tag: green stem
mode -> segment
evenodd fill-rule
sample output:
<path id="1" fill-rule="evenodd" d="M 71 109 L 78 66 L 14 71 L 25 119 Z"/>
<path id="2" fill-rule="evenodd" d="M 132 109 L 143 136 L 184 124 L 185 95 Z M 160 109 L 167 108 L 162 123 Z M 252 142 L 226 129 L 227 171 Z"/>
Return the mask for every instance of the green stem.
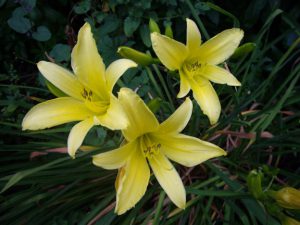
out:
<path id="1" fill-rule="evenodd" d="M 191 11 L 191 12 L 197 23 L 200 29 L 202 34 L 203 34 L 207 41 L 210 37 L 201 20 L 193 6 L 190 1 L 191 0 L 186 0 L 186 2 Z"/>
<path id="2" fill-rule="evenodd" d="M 162 85 L 164 90 L 171 105 L 173 111 L 174 109 L 175 111 L 175 107 L 174 104 L 172 100 L 172 98 L 169 91 L 165 81 L 157 66 L 156 65 L 152 65 Z"/>
<path id="3" fill-rule="evenodd" d="M 157 206 L 155 215 L 153 223 L 153 225 L 159 225 L 160 217 L 163 204 L 163 199 L 164 201 L 165 195 L 166 195 L 164 191 L 161 191 L 159 197 L 158 205 Z"/>
<path id="4" fill-rule="evenodd" d="M 155 89 L 160 97 L 165 100 L 166 100 L 163 94 L 161 89 L 157 83 L 154 77 L 152 72 L 149 67 L 146 66 L 145 68 L 148 74 L 149 78 L 153 84 Z"/>

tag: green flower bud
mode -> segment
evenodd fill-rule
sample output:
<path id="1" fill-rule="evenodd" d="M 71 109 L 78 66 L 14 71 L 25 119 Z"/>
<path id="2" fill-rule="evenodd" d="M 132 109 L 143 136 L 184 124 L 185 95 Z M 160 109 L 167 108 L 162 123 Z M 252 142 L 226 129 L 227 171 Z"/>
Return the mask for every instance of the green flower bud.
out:
<path id="1" fill-rule="evenodd" d="M 151 33 L 154 32 L 160 33 L 160 29 L 157 23 L 151 18 L 150 17 L 149 24 L 149 28 Z"/>
<path id="2" fill-rule="evenodd" d="M 169 38 L 173 38 L 173 32 L 171 26 L 172 25 L 167 25 L 165 28 L 165 35 L 169 37 Z"/>
<path id="3" fill-rule="evenodd" d="M 137 63 L 138 64 L 144 66 L 146 66 L 150 64 L 155 63 L 155 59 L 151 58 L 153 57 L 149 55 L 126 46 L 123 46 L 119 47 L 117 52 L 124 58 L 130 59 Z"/>
<path id="4" fill-rule="evenodd" d="M 254 50 L 256 46 L 256 44 L 254 43 L 248 42 L 250 43 L 246 43 L 237 48 L 234 53 L 231 57 L 231 59 L 237 59 L 242 57 L 246 55 Z"/>
<path id="5" fill-rule="evenodd" d="M 262 172 L 259 172 L 255 170 L 252 170 L 249 174 L 247 178 L 247 183 L 249 191 L 255 198 L 260 200 L 264 198 L 264 193 L 263 193 L 261 184 L 263 176 Z"/>
<path id="6" fill-rule="evenodd" d="M 267 194 L 274 199 L 275 199 L 278 205 L 284 208 L 291 209 L 300 209 L 300 191 L 294 188 L 290 187 L 286 187 L 276 191 L 268 191 Z"/>

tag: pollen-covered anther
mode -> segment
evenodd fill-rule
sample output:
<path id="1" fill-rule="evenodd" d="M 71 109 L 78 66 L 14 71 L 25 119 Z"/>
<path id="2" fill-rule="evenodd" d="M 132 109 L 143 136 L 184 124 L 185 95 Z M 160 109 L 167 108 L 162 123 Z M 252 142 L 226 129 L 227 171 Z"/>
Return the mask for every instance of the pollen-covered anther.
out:
<path id="1" fill-rule="evenodd" d="M 198 70 L 202 67 L 202 64 L 198 61 L 194 61 L 196 62 L 186 64 L 186 67 L 189 72 L 194 72 Z"/>
<path id="2" fill-rule="evenodd" d="M 143 149 L 143 153 L 145 157 L 147 157 L 151 158 L 154 156 L 152 155 L 157 155 L 159 152 L 160 147 L 161 149 L 161 145 L 160 143 L 156 143 L 149 146 L 147 146 L 145 147 L 147 148 Z"/>
<path id="3" fill-rule="evenodd" d="M 85 87 L 81 93 L 82 97 L 87 100 L 90 101 L 92 101 L 93 92 L 91 90 L 87 91 Z"/>

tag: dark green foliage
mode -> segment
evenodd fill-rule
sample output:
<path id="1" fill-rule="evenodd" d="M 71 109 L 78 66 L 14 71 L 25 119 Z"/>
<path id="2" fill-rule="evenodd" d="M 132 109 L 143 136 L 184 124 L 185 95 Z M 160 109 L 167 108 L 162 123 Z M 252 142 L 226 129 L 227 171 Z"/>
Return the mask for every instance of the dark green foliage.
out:
<path id="1" fill-rule="evenodd" d="M 46 1 L 25 0 L 11 1 L 0 0 L 0 50 L 0 103 L 1 107 L 0 174 L 0 224 L 39 224 L 48 225 L 80 224 L 173 224 L 278 225 L 276 218 L 267 214 L 263 206 L 252 197 L 247 188 L 247 174 L 255 168 L 264 173 L 263 190 L 285 186 L 300 187 L 300 133 L 299 38 L 300 33 L 299 20 L 300 5 L 293 1 L 267 0 L 243 1 L 235 0 L 202 2 L 198 0 L 174 0 L 154 1 L 116 0 L 104 1 L 90 0 L 74 1 L 68 0 Z M 185 17 L 193 19 L 201 29 L 203 41 L 225 29 L 240 26 L 246 33 L 242 44 L 250 42 L 255 48 L 246 50 L 227 62 L 229 69 L 241 81 L 242 86 L 236 89 L 225 85 L 214 85 L 220 97 L 223 113 L 218 124 L 211 128 L 207 119 L 195 103 L 193 116 L 184 133 L 210 141 L 227 150 L 229 156 L 210 161 L 191 169 L 177 166 L 186 186 L 188 203 L 185 211 L 179 211 L 167 198 L 155 179 L 151 179 L 147 193 L 135 207 L 122 216 L 117 216 L 113 213 L 115 196 L 114 185 L 116 171 L 108 171 L 92 166 L 90 155 L 95 152 L 83 152 L 73 161 L 64 153 L 71 124 L 40 131 L 21 131 L 21 122 L 26 112 L 38 102 L 55 97 L 47 88 L 36 67 L 36 61 L 51 60 L 70 68 L 70 52 L 76 41 L 78 30 L 86 20 L 91 24 L 98 47 L 106 65 L 118 58 L 117 51 L 118 46 L 130 46 L 143 52 L 153 53 L 149 36 L 149 18 L 153 18 L 158 24 L 162 32 L 171 23 L 174 39 L 184 42 L 186 29 Z M 118 81 L 115 93 L 123 86 L 136 89 L 146 102 L 155 97 L 160 101 L 155 107 L 157 117 L 163 122 L 183 100 L 175 98 L 179 88 L 179 81 L 175 74 L 167 74 L 158 64 L 129 71 Z M 88 134 L 84 144 L 97 146 L 96 152 L 104 152 L 119 146 L 121 140 L 120 133 L 105 130 L 96 126 Z M 299 212 L 282 211 L 300 220 Z"/>

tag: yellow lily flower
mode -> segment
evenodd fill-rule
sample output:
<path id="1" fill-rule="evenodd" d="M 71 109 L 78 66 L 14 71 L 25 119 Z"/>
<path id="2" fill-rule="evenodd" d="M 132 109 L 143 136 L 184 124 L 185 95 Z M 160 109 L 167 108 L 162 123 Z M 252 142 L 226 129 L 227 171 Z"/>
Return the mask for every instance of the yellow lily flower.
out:
<path id="1" fill-rule="evenodd" d="M 112 93 L 113 88 L 116 82 L 123 73 L 129 68 L 138 66 L 132 61 L 127 59 L 115 60 L 105 71 L 105 66 L 99 53 L 89 24 L 85 23 L 81 28 L 78 35 L 78 41 L 73 49 L 71 57 L 72 59 L 71 63 L 74 74 L 68 70 L 51 62 L 41 61 L 37 64 L 39 70 L 46 79 L 65 93 L 69 97 L 61 97 L 46 101 L 35 106 L 27 113 L 23 120 L 22 125 L 23 130 L 34 130 L 43 129 L 74 121 L 81 121 L 74 126 L 71 130 L 68 139 L 68 152 L 73 159 L 77 150 L 81 145 L 88 131 L 95 125 L 101 125 L 113 130 L 126 128 L 128 121 L 127 117 L 120 103 Z"/>
<path id="2" fill-rule="evenodd" d="M 177 96 L 179 98 L 185 97 L 192 88 L 194 97 L 198 103 L 204 114 L 208 116 L 211 124 L 215 124 L 218 120 L 221 111 L 221 107 L 219 99 L 213 87 L 209 81 L 221 84 L 225 84 L 233 86 L 241 86 L 240 82 L 227 70 L 217 66 L 218 64 L 222 63 L 232 55 L 243 37 L 243 31 L 236 28 L 226 30 L 218 34 L 206 42 L 201 45 L 201 35 L 195 23 L 191 19 L 186 19 L 187 25 L 187 30 L 186 45 L 168 37 L 155 32 L 150 34 L 153 48 L 160 61 L 170 70 L 178 70 L 180 75 L 180 90 Z"/>
<path id="3" fill-rule="evenodd" d="M 184 186 L 179 176 L 174 167 L 169 160 L 170 159 L 184 166 L 191 167 L 201 163 L 211 158 L 219 156 L 226 155 L 226 152 L 217 146 L 193 137 L 185 135 L 180 133 L 186 126 L 192 114 L 192 102 L 188 97 L 181 106 L 166 120 L 160 124 L 154 115 L 139 96 L 131 90 L 123 87 L 119 93 L 119 99 L 129 118 L 129 126 L 122 131 L 126 141 L 120 148 L 93 156 L 93 163 L 97 166 L 107 169 L 119 169 L 118 175 L 116 181 L 116 204 L 115 213 L 122 214 L 134 206 L 142 197 L 146 191 L 150 176 L 149 163 L 156 178 L 171 200 L 178 207 L 184 209 L 186 202 L 186 195 Z"/>

